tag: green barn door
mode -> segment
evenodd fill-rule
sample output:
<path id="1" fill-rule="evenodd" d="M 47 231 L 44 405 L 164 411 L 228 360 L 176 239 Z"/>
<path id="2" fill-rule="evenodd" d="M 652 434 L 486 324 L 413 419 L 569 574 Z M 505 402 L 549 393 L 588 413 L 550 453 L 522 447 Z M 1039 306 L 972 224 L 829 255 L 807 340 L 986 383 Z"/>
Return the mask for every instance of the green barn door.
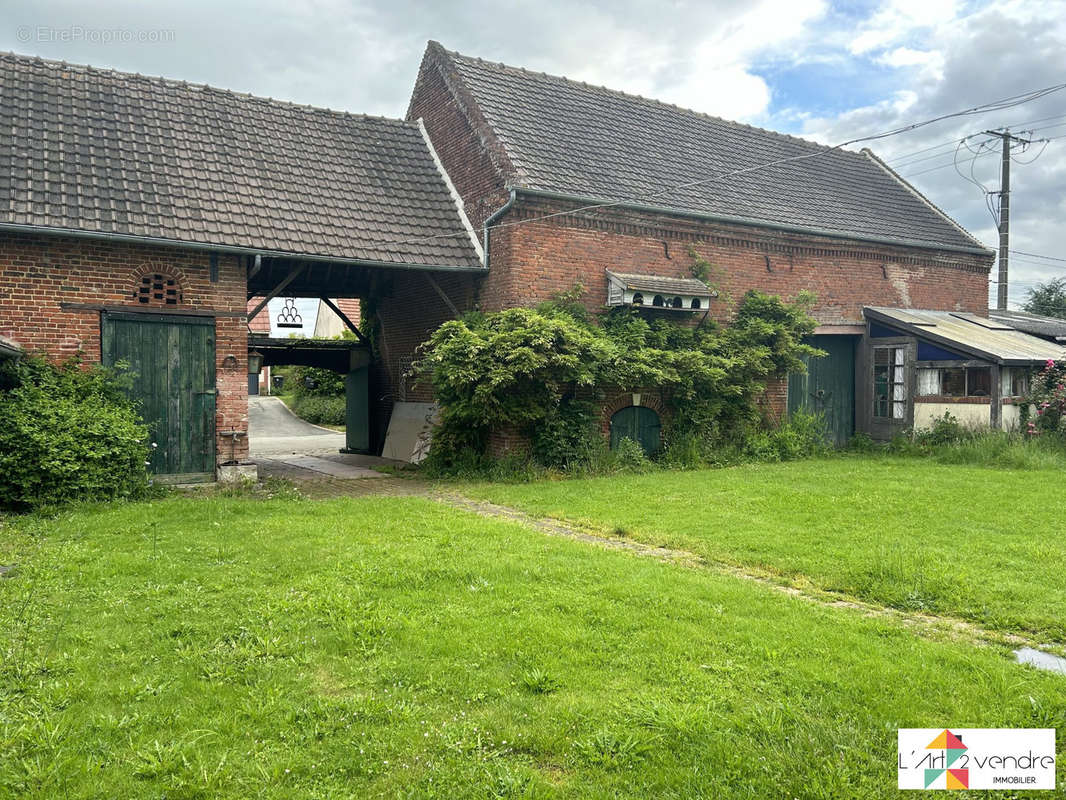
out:
<path id="1" fill-rule="evenodd" d="M 826 357 L 807 359 L 807 374 L 790 374 L 788 384 L 788 410 L 790 414 L 801 409 L 811 412 L 821 412 L 824 416 L 833 442 L 840 447 L 846 444 L 855 432 L 855 350 L 858 337 L 821 335 L 811 337 L 810 344 L 827 352 Z"/>
<path id="2" fill-rule="evenodd" d="M 660 449 L 661 435 L 661 423 L 658 414 L 651 409 L 640 406 L 629 406 L 621 409 L 612 416 L 610 426 L 610 449 L 615 449 L 623 438 L 628 438 L 640 444 L 646 454 L 650 455 L 656 453 Z"/>
<path id="3" fill-rule="evenodd" d="M 215 351 L 214 318 L 142 314 L 105 314 L 102 319 L 102 361 L 110 367 L 125 361 L 134 382 L 130 393 L 139 404 L 154 443 L 150 466 L 152 473 L 182 481 L 213 480 L 215 465 Z"/>

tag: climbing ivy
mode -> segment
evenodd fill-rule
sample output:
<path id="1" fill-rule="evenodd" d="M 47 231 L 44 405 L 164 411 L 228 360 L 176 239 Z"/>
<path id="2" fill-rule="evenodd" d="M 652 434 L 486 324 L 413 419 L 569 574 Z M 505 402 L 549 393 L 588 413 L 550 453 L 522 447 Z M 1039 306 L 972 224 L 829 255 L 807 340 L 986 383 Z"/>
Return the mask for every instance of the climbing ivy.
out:
<path id="1" fill-rule="evenodd" d="M 730 326 L 684 324 L 664 318 L 647 318 L 631 308 L 616 308 L 592 318 L 577 301 L 580 287 L 534 309 L 517 308 L 489 314 L 473 313 L 441 325 L 423 347 L 414 371 L 420 380 L 431 383 L 441 408 L 441 420 L 434 437 L 433 458 L 440 466 L 483 451 L 490 431 L 509 428 L 529 438 L 533 457 L 546 466 L 563 466 L 586 449 L 590 437 L 595 437 L 595 401 L 612 390 L 655 386 L 663 391 L 670 413 L 670 435 L 696 436 L 708 446 L 725 438 L 742 436 L 761 421 L 756 400 L 764 393 L 767 378 L 804 370 L 804 356 L 821 354 L 802 340 L 813 331 L 815 323 L 807 312 L 814 297 L 803 293 L 791 303 L 754 291 L 746 293 Z"/>

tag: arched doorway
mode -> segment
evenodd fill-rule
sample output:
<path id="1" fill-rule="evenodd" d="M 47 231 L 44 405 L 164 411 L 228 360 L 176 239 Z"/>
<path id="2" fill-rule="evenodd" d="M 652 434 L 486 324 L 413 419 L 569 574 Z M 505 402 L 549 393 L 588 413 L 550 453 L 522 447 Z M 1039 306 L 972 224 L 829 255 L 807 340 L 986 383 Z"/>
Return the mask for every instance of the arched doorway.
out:
<path id="1" fill-rule="evenodd" d="M 612 414 L 610 425 L 610 447 L 615 450 L 623 438 L 628 438 L 638 443 L 647 455 L 652 455 L 660 449 L 661 439 L 661 423 L 659 415 L 653 409 L 642 406 L 627 406 Z"/>

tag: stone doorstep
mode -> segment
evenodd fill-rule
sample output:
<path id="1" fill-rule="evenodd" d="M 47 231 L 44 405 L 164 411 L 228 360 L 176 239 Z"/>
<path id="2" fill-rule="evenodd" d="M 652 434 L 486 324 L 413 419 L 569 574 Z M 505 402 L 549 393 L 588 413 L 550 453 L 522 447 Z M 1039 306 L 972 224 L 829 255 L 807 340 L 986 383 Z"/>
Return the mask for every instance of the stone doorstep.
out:
<path id="1" fill-rule="evenodd" d="M 241 464 L 223 465 L 217 468 L 217 480 L 221 483 L 233 483 L 245 480 L 256 481 L 258 478 L 258 466 L 254 463 Z"/>

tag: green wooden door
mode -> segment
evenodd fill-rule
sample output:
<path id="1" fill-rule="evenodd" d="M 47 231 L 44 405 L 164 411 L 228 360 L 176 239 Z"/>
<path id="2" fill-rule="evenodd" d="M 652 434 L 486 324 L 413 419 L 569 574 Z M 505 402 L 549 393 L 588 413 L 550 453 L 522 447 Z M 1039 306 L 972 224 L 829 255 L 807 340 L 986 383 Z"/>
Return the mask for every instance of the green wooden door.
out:
<path id="1" fill-rule="evenodd" d="M 151 457 L 150 469 L 155 474 L 181 480 L 213 480 L 215 465 L 215 333 L 213 318 L 142 314 L 110 314 L 105 312 L 102 319 L 102 360 L 105 365 L 113 366 L 125 362 L 133 379 L 131 394 L 139 404 L 155 445 Z"/>
<path id="2" fill-rule="evenodd" d="M 855 352 L 857 337 L 821 335 L 811 337 L 810 344 L 827 352 L 826 357 L 807 359 L 807 374 L 790 374 L 788 384 L 788 410 L 790 414 L 801 409 L 811 412 L 819 412 L 824 415 L 831 439 L 838 447 L 846 444 L 855 432 Z"/>
<path id="3" fill-rule="evenodd" d="M 615 450 L 622 438 L 628 438 L 640 444 L 646 454 L 651 455 L 659 450 L 661 441 L 661 423 L 658 414 L 651 409 L 640 406 L 632 406 L 621 409 L 612 416 L 610 427 L 610 447 Z"/>

